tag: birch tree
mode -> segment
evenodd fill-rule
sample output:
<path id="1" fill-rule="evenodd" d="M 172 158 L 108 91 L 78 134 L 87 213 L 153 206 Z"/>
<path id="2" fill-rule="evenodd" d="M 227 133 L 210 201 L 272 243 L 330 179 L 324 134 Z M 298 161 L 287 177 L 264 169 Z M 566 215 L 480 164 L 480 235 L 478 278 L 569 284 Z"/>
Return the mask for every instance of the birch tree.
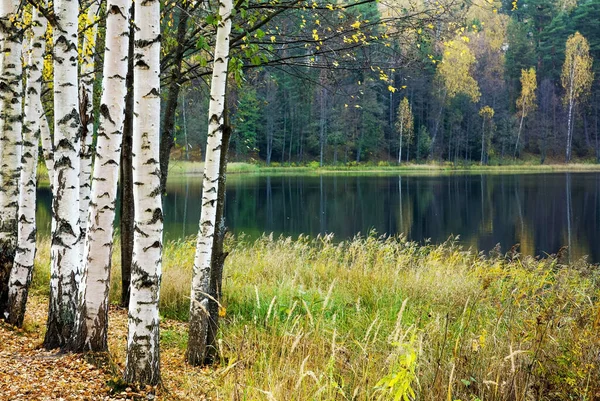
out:
<path id="1" fill-rule="evenodd" d="M 52 209 L 54 220 L 52 234 L 50 296 L 46 336 L 43 345 L 48 349 L 66 346 L 70 340 L 74 324 L 80 274 L 81 257 L 80 253 L 79 204 L 79 140 L 81 123 L 79 114 L 78 85 L 78 15 L 79 3 L 74 0 L 55 0 L 53 5 L 56 23 L 53 28 L 54 108 L 54 151 L 55 171 L 53 184 L 54 190 Z"/>
<path id="2" fill-rule="evenodd" d="M 442 62 L 438 63 L 437 74 L 443 84 L 441 106 L 435 125 L 431 141 L 432 154 L 433 154 L 445 104 L 447 99 L 451 99 L 461 93 L 467 96 L 474 103 L 479 101 L 481 94 L 478 83 L 472 75 L 472 69 L 476 62 L 476 58 L 465 42 L 465 40 L 459 39 L 444 42 L 444 50 Z"/>
<path id="3" fill-rule="evenodd" d="M 219 3 L 219 20 L 217 28 L 209 108 L 209 121 L 203 184 L 201 217 L 194 263 L 191 295 L 189 333 L 186 360 L 192 365 L 199 365 L 204 363 L 206 352 L 209 310 L 209 300 L 211 269 L 211 263 L 215 233 L 219 187 L 219 176 L 224 126 L 225 96 L 229 55 L 229 38 L 231 30 L 231 16 L 233 5 L 231 0 L 224 0 Z"/>
<path id="4" fill-rule="evenodd" d="M 411 107 L 408 98 L 404 97 L 399 106 L 396 124 L 396 129 L 398 130 L 399 138 L 398 164 L 401 164 L 402 159 L 402 155 L 403 139 L 406 135 L 407 143 L 412 139 L 413 133 L 413 117 Z"/>
<path id="5" fill-rule="evenodd" d="M 491 139 L 492 131 L 492 119 L 495 113 L 494 109 L 489 106 L 485 106 L 480 109 L 479 114 L 482 118 L 482 126 L 481 149 L 481 159 L 480 161 L 481 165 L 487 164 L 488 152 L 489 143 Z M 489 127 L 489 134 L 486 138 L 486 122 Z"/>
<path id="6" fill-rule="evenodd" d="M 79 292 L 79 307 L 77 313 L 77 331 L 73 348 L 77 351 L 91 351 L 98 352 L 107 350 L 108 302 L 117 189 L 117 183 L 119 175 L 122 131 L 123 132 L 125 100 L 127 92 L 125 81 L 128 68 L 129 23 L 128 17 L 131 0 L 109 0 L 107 4 L 106 37 L 102 86 L 103 90 L 100 107 L 100 115 L 90 201 L 83 259 L 84 265 Z"/>
<path id="7" fill-rule="evenodd" d="M 158 0 L 147 0 L 142 2 L 135 2 L 135 20 L 138 26 L 135 32 L 134 63 L 134 110 L 133 133 L 133 191 L 135 207 L 134 216 L 134 239 L 128 326 L 127 355 L 124 380 L 129 383 L 156 384 L 160 381 L 159 327 L 158 303 L 161 277 L 163 217 L 161 202 L 159 155 L 160 99 L 160 5 Z"/>
<path id="8" fill-rule="evenodd" d="M 13 268 L 10 275 L 8 301 L 8 322 L 20 327 L 23 322 L 28 291 L 31 280 L 36 249 L 36 176 L 41 123 L 45 118 L 40 99 L 41 90 L 43 61 L 45 45 L 46 20 L 34 6 L 32 13 L 31 40 L 29 41 L 26 80 L 21 167 L 19 185 L 19 200 L 18 241 Z"/>
<path id="9" fill-rule="evenodd" d="M 20 25 L 20 0 L 3 0 L 0 4 L 0 159 L 0 315 L 5 318 L 5 310 L 7 306 L 8 290 L 8 281 L 14 260 L 17 242 L 17 211 L 18 207 L 20 150 L 22 122 L 22 33 Z"/>
<path id="10" fill-rule="evenodd" d="M 536 108 L 536 92 L 537 88 L 536 71 L 533 67 L 528 70 L 523 69 L 521 72 L 521 94 L 516 103 L 518 114 L 520 114 L 520 120 L 517 138 L 515 145 L 514 156 L 516 158 L 518 150 L 519 142 L 525 117 Z"/>
<path id="11" fill-rule="evenodd" d="M 80 202 L 79 206 L 80 220 L 80 227 L 83 233 L 86 232 L 88 212 L 88 207 L 90 203 L 91 180 L 93 149 L 94 106 L 93 101 L 93 89 L 95 78 L 95 50 L 98 27 L 97 21 L 100 4 L 100 0 L 92 0 L 89 4 L 84 22 L 87 27 L 83 32 L 82 45 L 81 49 L 80 82 L 80 109 L 82 125 L 81 124 L 80 157 L 80 173 L 79 194 Z M 81 248 L 85 241 L 81 241 Z"/>
<path id="12" fill-rule="evenodd" d="M 590 89 L 592 84 L 594 75 L 592 71 L 592 65 L 593 61 L 589 54 L 590 49 L 587 41 L 578 31 L 568 38 L 566 45 L 566 55 L 562 70 L 561 79 L 562 86 L 565 90 L 564 102 L 568 107 L 567 127 L 566 160 L 567 163 L 571 161 L 572 149 L 574 110 L 575 105 L 589 96 Z"/>

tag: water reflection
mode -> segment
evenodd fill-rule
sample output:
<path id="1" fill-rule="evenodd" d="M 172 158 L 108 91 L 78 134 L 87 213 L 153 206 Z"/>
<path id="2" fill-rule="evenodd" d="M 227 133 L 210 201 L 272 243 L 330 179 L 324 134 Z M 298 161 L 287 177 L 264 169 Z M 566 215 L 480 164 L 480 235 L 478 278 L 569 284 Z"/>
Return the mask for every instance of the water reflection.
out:
<path id="1" fill-rule="evenodd" d="M 313 235 L 331 233 L 340 239 L 375 230 L 382 234 L 405 233 L 409 239 L 420 241 L 429 238 L 434 242 L 442 242 L 452 234 L 459 235 L 465 246 L 488 251 L 498 244 L 506 251 L 519 242 L 523 253 L 532 254 L 554 253 L 564 246 L 569 246 L 571 260 L 588 254 L 593 262 L 600 262 L 600 249 L 594 245 L 599 241 L 600 173 L 557 173 L 553 174 L 421 176 L 348 176 L 344 175 L 302 176 L 229 176 L 226 205 L 227 224 L 231 231 L 256 236 L 264 232 L 296 236 L 301 233 Z M 191 178 L 172 180 L 166 200 L 165 219 L 165 235 L 169 240 L 197 234 L 200 211 L 201 179 Z M 41 232 L 49 232 L 50 191 L 41 189 L 39 194 L 41 202 L 38 212 Z"/>

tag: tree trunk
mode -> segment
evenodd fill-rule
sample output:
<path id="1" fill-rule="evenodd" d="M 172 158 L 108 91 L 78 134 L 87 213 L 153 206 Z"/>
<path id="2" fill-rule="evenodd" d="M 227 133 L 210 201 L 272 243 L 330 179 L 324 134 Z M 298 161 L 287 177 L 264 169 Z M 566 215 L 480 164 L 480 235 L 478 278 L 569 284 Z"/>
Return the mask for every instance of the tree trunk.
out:
<path id="1" fill-rule="evenodd" d="M 218 349 L 216 344 L 218 330 L 222 296 L 222 282 L 224 263 L 228 253 L 223 251 L 223 246 L 225 235 L 227 231 L 225 224 L 224 210 L 226 191 L 226 170 L 228 159 L 228 152 L 231 133 L 228 121 L 228 117 L 226 114 L 225 119 L 225 125 L 223 133 L 222 148 L 219 169 L 219 185 L 217 201 L 216 220 L 216 227 L 211 264 L 210 293 L 211 297 L 208 304 L 209 318 L 209 322 L 207 334 L 205 364 L 212 364 L 217 356 Z"/>
<path id="2" fill-rule="evenodd" d="M 402 160 L 402 155 L 403 135 L 403 118 L 404 117 L 400 116 L 400 124 L 399 143 L 398 163 L 399 166 L 401 164 Z"/>
<path id="3" fill-rule="evenodd" d="M 138 383 L 142 385 L 154 385 L 160 382 L 159 321 L 159 292 L 162 272 L 163 224 L 163 217 L 160 187 L 159 142 L 160 112 L 160 4 L 158 0 L 148 0 L 141 2 L 135 2 L 135 21 L 140 21 L 136 24 L 134 52 L 134 83 L 133 160 L 134 201 L 136 205 L 134 217 L 134 239 L 128 326 L 127 354 L 124 379 L 128 383 Z"/>
<path id="4" fill-rule="evenodd" d="M 572 145 L 572 141 L 573 121 L 572 123 L 573 117 L 573 111 L 574 101 L 572 98 L 569 100 L 568 123 L 567 139 L 566 152 L 566 163 L 569 163 L 571 160 L 572 148 L 571 150 Z"/>
<path id="5" fill-rule="evenodd" d="M 324 151 L 326 140 L 326 112 L 327 90 L 324 86 L 321 88 L 320 107 L 319 129 L 320 128 L 319 134 L 320 154 L 319 152 L 320 160 L 320 166 L 322 167 L 324 163 Z"/>
<path id="6" fill-rule="evenodd" d="M 189 13 L 180 7 L 179 9 L 177 37 L 177 46 L 175 50 L 174 62 L 170 72 L 170 82 L 167 94 L 167 98 L 164 115 L 162 133 L 160 143 L 161 190 L 163 195 L 165 195 L 168 176 L 168 170 L 171 150 L 174 144 L 175 118 L 181 85 L 182 67 L 186 44 L 185 38 Z"/>
<path id="7" fill-rule="evenodd" d="M 571 159 L 572 134 L 573 128 L 573 110 L 575 101 L 574 94 L 574 78 L 576 63 L 574 59 L 573 64 L 570 73 L 569 98 L 568 123 L 567 139 L 566 152 L 566 163 L 570 163 Z"/>
<path id="8" fill-rule="evenodd" d="M 266 74 L 265 77 L 267 81 L 266 84 L 267 88 L 266 89 L 267 114 L 266 119 L 266 165 L 269 166 L 271 162 L 272 156 L 273 147 L 273 143 L 275 124 L 275 116 L 274 105 L 276 100 L 276 96 L 275 92 L 273 88 L 273 79 L 270 74 Z"/>
<path id="9" fill-rule="evenodd" d="M 87 12 L 87 21 L 92 24 L 86 28 L 88 30 L 83 32 L 83 40 L 81 52 L 82 56 L 82 63 L 80 67 L 80 106 L 81 128 L 80 150 L 79 203 L 80 229 L 83 236 L 86 232 L 88 214 L 88 208 L 90 204 L 92 164 L 94 151 L 93 145 L 94 115 L 94 93 L 93 89 L 95 80 L 95 51 L 98 26 L 96 22 L 100 5 L 100 1 L 93 0 L 89 6 Z M 80 253 L 83 257 L 84 240 L 80 241 Z"/>
<path id="10" fill-rule="evenodd" d="M 33 36 L 28 51 L 27 72 L 25 98 L 21 170 L 20 174 L 18 234 L 18 241 L 14 263 L 10 276 L 7 311 L 8 315 L 7 321 L 12 324 L 21 327 L 23 322 L 29 287 L 31 280 L 36 249 L 36 179 L 38 155 L 38 145 L 40 137 L 40 123 L 44 117 L 39 98 L 41 93 L 42 71 L 45 44 L 46 20 L 35 7 L 32 12 L 32 30 Z"/>
<path id="11" fill-rule="evenodd" d="M 0 317 L 5 317 L 5 310 L 7 306 L 9 277 L 14 261 L 17 242 L 17 219 L 19 196 L 19 185 L 22 131 L 22 117 L 21 103 L 23 90 L 22 85 L 22 34 L 15 24 L 21 19 L 18 14 L 20 1 L 14 0 L 3 0 L 3 5 L 0 11 L 0 45 L 2 53 L 0 60 L 0 132 Z"/>
<path id="12" fill-rule="evenodd" d="M 483 118 L 482 129 L 481 149 L 481 157 L 480 164 L 483 165 L 484 165 L 485 144 L 485 117 Z"/>
<path id="13" fill-rule="evenodd" d="M 436 141 L 438 133 L 439 133 L 439 127 L 442 117 L 444 109 L 445 102 L 447 95 L 447 89 L 445 89 L 441 103 L 439 112 L 435 122 L 435 126 L 430 145 L 430 149 L 429 158 L 432 159 L 434 158 L 435 146 Z"/>
<path id="14" fill-rule="evenodd" d="M 209 299 L 207 295 L 210 291 L 211 265 L 213 258 L 213 251 L 220 179 L 219 173 L 220 169 L 224 122 L 225 96 L 229 55 L 229 37 L 231 30 L 231 14 L 233 5 L 231 0 L 223 0 L 220 4 L 219 11 L 220 19 L 217 29 L 214 60 L 209 108 L 209 121 L 208 134 L 204 173 L 201 216 L 194 265 L 190 309 L 189 336 L 186 359 L 192 365 L 198 365 L 203 364 L 206 352 L 209 311 Z"/>
<path id="15" fill-rule="evenodd" d="M 77 294 L 80 277 L 81 256 L 80 251 L 81 232 L 79 228 L 79 178 L 80 162 L 79 157 L 81 125 L 79 109 L 77 77 L 78 73 L 78 3 L 70 0 L 54 0 L 54 12 L 57 24 L 53 29 L 54 57 L 54 125 L 55 159 L 54 192 L 52 211 L 55 221 L 55 228 L 52 233 L 50 299 L 46 334 L 43 346 L 48 349 L 65 346 L 71 338 L 75 317 Z"/>
<path id="16" fill-rule="evenodd" d="M 79 305 L 77 313 L 76 329 L 71 350 L 81 352 L 85 351 L 102 352 L 108 350 L 107 337 L 111 262 L 112 256 L 114 223 L 124 115 L 125 99 L 127 93 L 126 80 L 128 61 L 129 28 L 128 13 L 131 4 L 129 0 L 107 0 L 106 37 L 102 86 L 103 90 L 100 107 L 100 115 L 96 148 L 96 160 L 93 176 L 83 259 L 84 266 L 79 291 Z"/>
<path id="17" fill-rule="evenodd" d="M 133 86 L 134 82 L 133 71 L 134 39 L 134 25 L 130 22 L 129 28 L 128 67 L 126 78 L 126 82 L 127 92 L 125 100 L 125 117 L 123 131 L 120 174 L 120 185 L 121 189 L 120 204 L 120 209 L 121 213 L 120 220 L 121 254 L 121 299 L 120 303 L 122 307 L 128 307 L 130 299 L 130 292 L 131 270 L 133 251 L 134 221 L 133 176 L 132 142 L 133 136 L 133 110 L 134 106 L 133 97 Z M 130 21 L 134 21 L 134 7 L 132 3 L 130 10 Z"/>
<path id="18" fill-rule="evenodd" d="M 524 120 L 525 112 L 525 98 L 523 101 L 523 107 L 522 111 L 521 116 L 519 127 L 518 134 L 515 146 L 514 155 L 515 160 L 517 156 L 519 142 Z"/>

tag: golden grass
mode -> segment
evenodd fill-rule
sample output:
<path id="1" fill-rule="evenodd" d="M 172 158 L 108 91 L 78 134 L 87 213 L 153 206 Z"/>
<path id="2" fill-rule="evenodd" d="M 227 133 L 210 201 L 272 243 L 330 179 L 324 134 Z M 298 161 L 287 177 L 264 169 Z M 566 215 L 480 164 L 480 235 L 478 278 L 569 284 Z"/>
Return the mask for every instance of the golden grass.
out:
<path id="1" fill-rule="evenodd" d="M 461 248 L 453 241 L 437 246 L 421 246 L 399 237 L 388 239 L 369 237 L 334 244 L 331 237 L 288 239 L 265 236 L 250 242 L 243 237 L 227 240 L 228 256 L 224 276 L 224 306 L 227 310 L 219 340 L 221 360 L 208 370 L 190 368 L 181 363 L 186 342 L 185 324 L 166 321 L 160 339 L 168 362 L 162 361 L 166 390 L 173 390 L 164 399 L 201 399 L 201 394 L 213 399 L 254 400 L 385 400 L 406 395 L 420 400 L 593 399 L 599 395 L 600 309 L 600 286 L 598 269 L 581 262 L 566 266 L 555 258 L 540 260 L 516 255 L 487 257 Z M 164 316 L 186 319 L 195 241 L 189 240 L 165 244 L 161 312 Z M 44 293 L 47 283 L 48 240 L 42 241 L 34 279 L 36 291 Z M 116 302 L 119 294 L 119 261 L 115 257 L 111 299 Z M 113 357 L 122 366 L 124 356 L 122 340 L 110 343 Z"/>
<path id="2" fill-rule="evenodd" d="M 328 165 L 321 167 L 315 162 L 304 165 L 282 165 L 274 162 L 271 166 L 240 162 L 234 162 L 228 163 L 227 172 L 231 174 L 302 174 L 353 173 L 367 173 L 371 174 L 384 173 L 396 173 L 421 175 L 457 173 L 532 173 L 565 172 L 595 172 L 600 171 L 600 164 L 592 163 L 578 162 L 567 164 L 556 163 L 540 165 L 538 161 L 507 160 L 506 164 L 483 166 L 475 163 L 461 164 L 456 164 L 449 162 L 432 162 L 424 164 L 406 163 L 399 166 L 395 164 L 386 162 L 342 165 Z M 204 163 L 189 161 L 172 161 L 169 168 L 169 176 L 174 178 L 191 175 L 202 175 Z"/>

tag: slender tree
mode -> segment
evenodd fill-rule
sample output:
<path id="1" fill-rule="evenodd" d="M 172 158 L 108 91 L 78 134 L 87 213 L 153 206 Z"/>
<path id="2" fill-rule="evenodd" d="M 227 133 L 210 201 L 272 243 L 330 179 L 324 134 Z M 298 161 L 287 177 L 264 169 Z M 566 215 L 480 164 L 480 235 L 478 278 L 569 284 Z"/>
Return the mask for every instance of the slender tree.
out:
<path id="1" fill-rule="evenodd" d="M 516 103 L 518 114 L 520 114 L 520 120 L 517 138 L 515 145 L 514 156 L 516 159 L 521 134 L 525 117 L 536 108 L 536 92 L 537 88 L 536 71 L 533 67 L 528 70 L 523 69 L 521 72 L 521 94 Z"/>
<path id="2" fill-rule="evenodd" d="M 124 378 L 127 383 L 156 384 L 160 381 L 159 316 L 158 311 L 162 261 L 162 251 L 163 217 L 161 201 L 159 155 L 160 99 L 160 4 L 158 0 L 147 0 L 142 2 L 135 2 L 135 18 L 136 24 L 134 52 L 134 84 L 133 159 L 133 193 L 135 206 L 134 219 L 134 239 L 128 326 L 127 355 Z"/>
<path id="3" fill-rule="evenodd" d="M 570 36 L 566 45 L 566 56 L 562 71 L 561 79 L 562 85 L 565 90 L 564 102 L 568 107 L 567 126 L 566 163 L 570 162 L 572 154 L 572 144 L 573 132 L 574 108 L 577 103 L 587 98 L 593 81 L 592 63 L 593 61 L 589 54 L 589 45 L 586 39 L 577 31 L 575 34 Z"/>
<path id="4" fill-rule="evenodd" d="M 401 164 L 402 156 L 403 138 L 406 137 L 408 143 L 412 139 L 413 133 L 413 119 L 412 110 L 408 98 L 404 97 L 399 106 L 396 124 L 396 128 L 398 132 L 399 138 L 398 160 L 398 164 Z"/>
<path id="5" fill-rule="evenodd" d="M 485 106 L 480 109 L 479 114 L 482 118 L 482 126 L 481 149 L 481 157 L 480 161 L 481 165 L 487 164 L 488 150 L 488 143 L 490 140 L 492 128 L 492 119 L 495 113 L 494 109 L 489 106 Z M 489 134 L 486 138 L 486 122 L 489 127 Z"/>
<path id="6" fill-rule="evenodd" d="M 26 81 L 23 131 L 22 154 L 20 177 L 18 233 L 18 242 L 14 264 L 9 279 L 8 319 L 10 323 L 20 327 L 23 322 L 28 291 L 31 280 L 36 249 L 36 177 L 41 124 L 45 118 L 40 99 L 42 78 L 42 72 L 47 22 L 34 6 L 32 14 L 31 38 L 29 42 Z"/>
<path id="7" fill-rule="evenodd" d="M 134 5 L 130 9 L 130 14 L 128 54 L 128 67 L 126 78 L 127 93 L 125 99 L 125 119 L 123 129 L 119 187 L 120 187 L 120 228 L 121 250 L 121 306 L 125 307 L 129 306 L 130 294 L 131 268 L 133 255 L 134 217 L 133 182 L 132 153 L 133 123 L 133 111 L 134 107 L 133 96 L 133 58 L 135 26 L 132 21 L 134 20 Z"/>
<path id="8" fill-rule="evenodd" d="M 211 269 L 217 212 L 219 187 L 219 177 L 224 126 L 225 96 L 229 55 L 229 38 L 231 30 L 231 17 L 233 5 L 231 0 L 222 0 L 219 7 L 219 22 L 217 27 L 209 109 L 209 120 L 208 135 L 203 184 L 202 206 L 193 273 L 190 310 L 189 336 L 187 352 L 187 362 L 193 365 L 203 364 L 206 352 L 209 310 L 209 300 Z"/>
<path id="9" fill-rule="evenodd" d="M 66 346 L 70 340 L 74 325 L 81 263 L 80 245 L 81 233 L 79 227 L 79 143 L 81 123 L 79 109 L 77 75 L 78 77 L 78 15 L 79 3 L 74 0 L 54 0 L 55 27 L 53 27 L 54 93 L 54 154 L 55 170 L 53 186 L 54 192 L 52 211 L 55 220 L 52 235 L 50 296 L 47 329 L 43 345 L 49 349 Z"/>
<path id="10" fill-rule="evenodd" d="M 113 242 L 114 222 L 116 206 L 117 183 L 119 174 L 121 143 L 124 120 L 125 97 L 127 93 L 126 80 L 128 65 L 129 26 L 128 15 L 131 4 L 130 0 L 108 0 L 107 5 L 106 30 L 106 45 L 104 61 L 101 102 L 95 165 L 93 176 L 83 259 L 84 265 L 79 292 L 79 305 L 77 317 L 76 333 L 73 349 L 79 351 L 104 351 L 108 349 L 107 341 L 108 319 L 108 302 Z"/>
<path id="11" fill-rule="evenodd" d="M 15 256 L 17 241 L 17 215 L 19 191 L 19 179 L 22 127 L 22 63 L 21 59 L 22 51 L 22 35 L 19 6 L 21 1 L 15 0 L 5 0 L 0 3 L 0 46 L 2 55 L 0 59 L 0 316 L 4 317 L 8 296 L 8 283 Z"/>
<path id="12" fill-rule="evenodd" d="M 93 155 L 94 101 L 93 87 L 95 80 L 95 53 L 96 41 L 98 30 L 98 14 L 101 0 L 92 0 L 88 4 L 85 22 L 86 27 L 83 33 L 82 47 L 80 51 L 81 55 L 80 76 L 80 114 L 81 118 L 80 163 L 79 189 L 80 193 L 79 211 L 80 215 L 80 228 L 82 233 L 85 233 L 88 221 L 88 207 L 90 203 L 92 163 Z M 83 255 L 84 240 L 80 242 L 82 254 Z"/>

